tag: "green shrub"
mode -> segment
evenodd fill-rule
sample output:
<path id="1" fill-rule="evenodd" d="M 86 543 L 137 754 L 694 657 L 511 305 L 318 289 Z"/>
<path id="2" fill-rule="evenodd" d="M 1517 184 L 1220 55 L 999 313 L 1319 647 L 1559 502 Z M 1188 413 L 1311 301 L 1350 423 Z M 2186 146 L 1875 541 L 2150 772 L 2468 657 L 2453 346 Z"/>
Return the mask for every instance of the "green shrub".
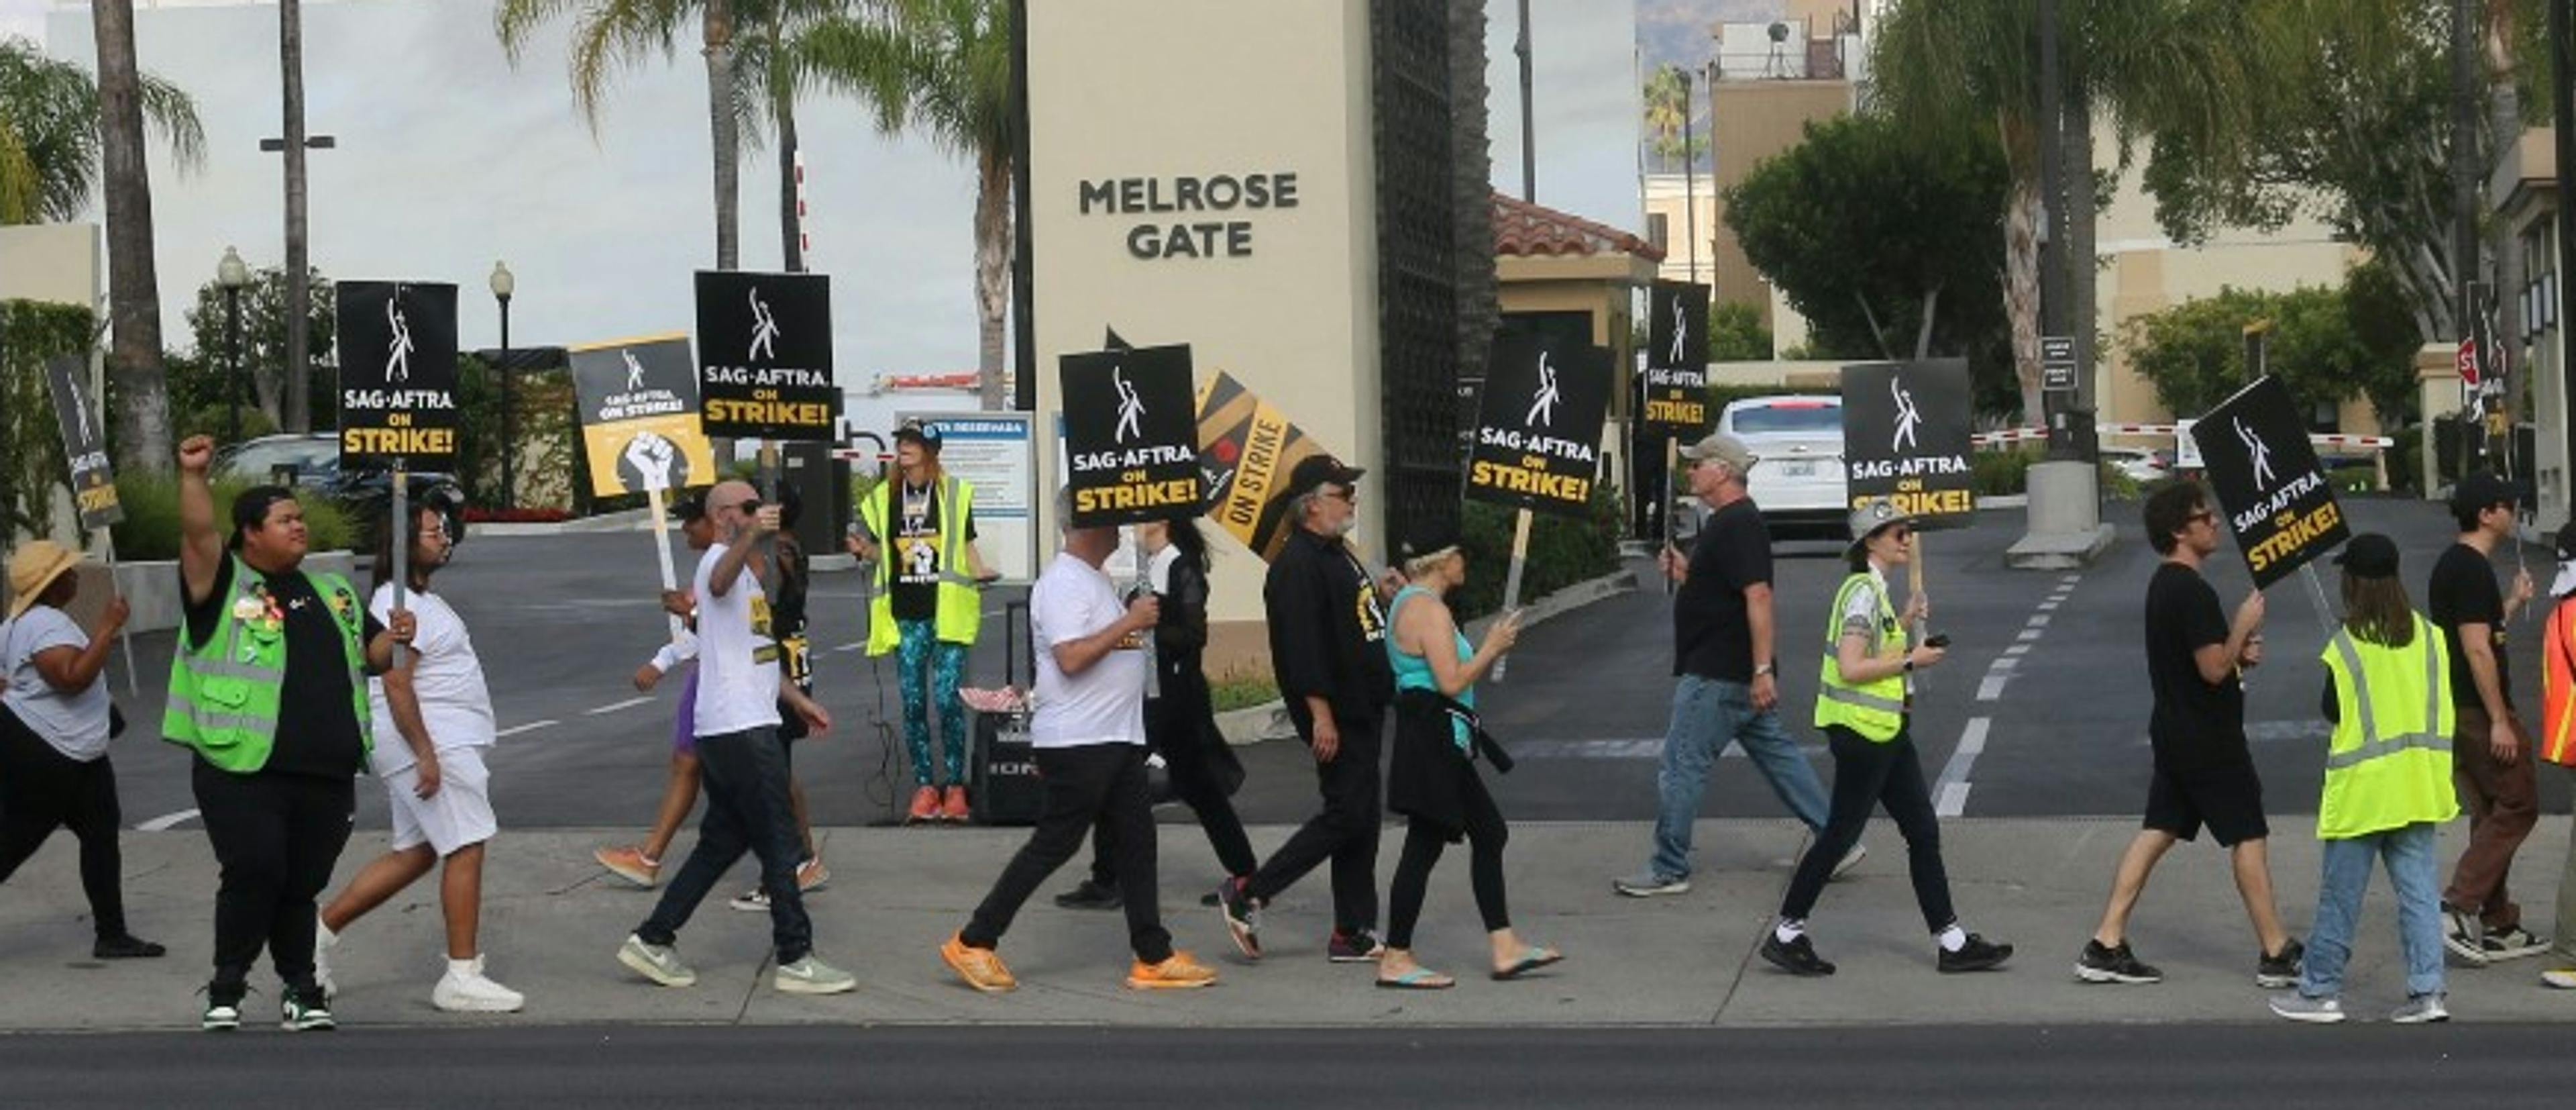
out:
<path id="1" fill-rule="evenodd" d="M 180 537 L 175 478 L 143 474 L 121 474 L 116 484 L 125 519 L 112 532 L 119 558 L 131 560 L 168 560 L 178 558 Z M 309 496 L 298 498 L 308 527 L 309 551 L 320 552 L 346 550 L 366 540 L 343 507 L 325 497 Z M 257 483 L 240 479 L 218 479 L 212 484 L 217 530 L 229 535 L 228 506 L 241 491 Z"/>
<path id="2" fill-rule="evenodd" d="M 1973 459 L 1973 479 L 1977 494 L 1982 497 L 2017 495 L 2026 492 L 2027 472 L 2030 466 L 2044 458 L 2043 450 L 2035 446 L 2022 446 L 2005 450 L 1979 452 Z"/>
<path id="3" fill-rule="evenodd" d="M 0 538 L 22 532 L 50 538 L 55 490 L 69 490 L 69 470 L 44 365 L 48 358 L 59 355 L 85 356 L 91 347 L 93 314 L 84 307 L 12 299 L 0 303 Z M 115 421 L 107 421 L 112 437 Z"/>
<path id="4" fill-rule="evenodd" d="M 1214 711 L 1222 713 L 1256 706 L 1279 700 L 1277 685 L 1268 673 L 1248 668 L 1228 672 L 1211 680 L 1211 692 Z"/>
<path id="5" fill-rule="evenodd" d="M 1579 519 L 1544 513 L 1535 514 L 1520 600 L 1524 605 L 1557 590 L 1616 571 L 1620 565 L 1619 539 L 1625 529 L 1617 494 L 1597 485 L 1585 516 Z M 1456 618 L 1463 623 L 1499 609 L 1507 577 L 1516 510 L 1471 500 L 1462 507 L 1461 546 L 1468 559 L 1468 581 L 1453 600 Z"/>
<path id="6" fill-rule="evenodd" d="M 2338 493 L 2363 494 L 2375 492 L 2377 484 L 2377 469 L 2370 465 L 2349 465 L 2334 468 L 2328 472 L 2328 478 L 2333 489 Z M 2392 467 L 2392 483 L 2396 468 Z"/>
<path id="7" fill-rule="evenodd" d="M 233 443 L 275 434 L 278 430 L 277 424 L 261 409 L 253 405 L 242 405 L 239 414 L 240 437 L 236 440 L 227 436 L 232 416 L 228 407 L 217 404 L 178 414 L 173 432 L 174 441 L 182 441 L 191 436 L 201 434 L 216 437 L 219 442 Z"/>

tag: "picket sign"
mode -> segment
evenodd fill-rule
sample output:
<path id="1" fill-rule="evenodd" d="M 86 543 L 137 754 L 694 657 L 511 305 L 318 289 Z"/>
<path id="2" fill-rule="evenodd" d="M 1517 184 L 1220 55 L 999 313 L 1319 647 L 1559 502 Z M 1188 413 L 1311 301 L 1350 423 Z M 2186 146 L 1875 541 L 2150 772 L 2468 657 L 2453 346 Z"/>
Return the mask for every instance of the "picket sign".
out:
<path id="1" fill-rule="evenodd" d="M 675 564 L 668 544 L 670 531 L 664 496 L 664 487 L 659 484 L 648 484 L 646 492 L 649 515 L 653 525 L 654 543 L 663 591 L 669 592 L 677 590 Z M 671 642 L 678 643 L 684 631 L 684 624 L 681 616 L 666 612 Z"/>

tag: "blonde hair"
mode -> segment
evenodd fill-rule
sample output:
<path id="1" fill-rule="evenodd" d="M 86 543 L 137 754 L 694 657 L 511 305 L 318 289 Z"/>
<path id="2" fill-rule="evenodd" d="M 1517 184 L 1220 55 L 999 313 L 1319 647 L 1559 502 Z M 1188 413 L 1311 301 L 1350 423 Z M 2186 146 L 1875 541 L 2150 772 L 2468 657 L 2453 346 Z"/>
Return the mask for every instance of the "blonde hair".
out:
<path id="1" fill-rule="evenodd" d="M 1436 571 L 1451 558 L 1459 556 L 1462 552 L 1460 545 L 1453 544 L 1407 559 L 1403 564 L 1404 575 L 1409 579 L 1420 579 Z"/>

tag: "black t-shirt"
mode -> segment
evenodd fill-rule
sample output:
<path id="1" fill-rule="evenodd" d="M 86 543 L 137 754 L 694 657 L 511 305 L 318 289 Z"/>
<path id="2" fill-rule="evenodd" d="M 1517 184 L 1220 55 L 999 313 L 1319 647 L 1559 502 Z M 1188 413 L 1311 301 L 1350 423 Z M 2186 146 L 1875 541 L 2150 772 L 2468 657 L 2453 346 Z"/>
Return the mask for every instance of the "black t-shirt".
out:
<path id="1" fill-rule="evenodd" d="M 1392 665 L 1386 649 L 1388 625 L 1373 582 L 1340 539 L 1329 540 L 1297 526 L 1266 574 L 1264 589 L 1265 612 L 1275 678 L 1292 720 L 1303 730 L 1310 727 L 1305 697 L 1322 696 L 1331 704 L 1338 726 L 1377 720 L 1393 695 Z"/>
<path id="2" fill-rule="evenodd" d="M 2511 697 L 2503 597 L 2487 557 L 2466 544 L 2455 543 L 2436 561 L 2428 584 L 2427 597 L 2430 620 L 2442 629 L 2450 658 L 2450 680 L 2455 706 L 2479 708 L 2483 705 L 2457 631 L 2462 623 L 2483 623 L 2488 627 L 2494 652 L 2498 693 L 2509 705 Z"/>
<path id="3" fill-rule="evenodd" d="M 2234 668 L 2215 686 L 2203 680 L 2194 657 L 2199 648 L 2228 641 L 2230 626 L 2215 590 L 2192 568 L 2164 561 L 2154 573 L 2147 592 L 2144 625 L 2145 647 L 2154 702 L 2149 733 L 2158 768 L 2172 774 L 2245 764 L 2250 761 L 2243 725 L 2243 690 Z"/>
<path id="4" fill-rule="evenodd" d="M 897 478 L 888 492 L 889 536 L 879 557 L 890 560 L 892 575 L 890 601 L 894 618 L 905 621 L 934 621 L 937 609 L 937 586 L 943 569 L 966 574 L 967 567 L 945 568 L 940 565 L 943 552 L 940 534 L 942 506 L 937 482 L 925 487 L 913 487 Z M 972 512 L 966 515 L 965 539 L 971 542 L 977 538 Z"/>
<path id="5" fill-rule="evenodd" d="M 1691 552 L 1686 579 L 1678 589 L 1674 605 L 1675 675 L 1689 674 L 1720 681 L 1750 683 L 1754 664 L 1745 589 L 1772 581 L 1771 540 L 1757 507 L 1748 499 L 1740 499 L 1713 512 Z"/>
<path id="6" fill-rule="evenodd" d="M 299 570 L 274 575 L 256 571 L 283 617 L 287 667 L 280 691 L 279 720 L 265 772 L 345 779 L 363 769 L 365 751 L 343 648 L 341 625 L 332 608 L 344 604 L 360 611 L 365 641 L 370 641 L 384 629 L 354 593 L 328 599 L 318 595 Z M 206 600 L 185 604 L 186 633 L 190 647 L 202 647 L 219 627 L 224 608 L 234 598 L 234 558 L 224 558 Z"/>

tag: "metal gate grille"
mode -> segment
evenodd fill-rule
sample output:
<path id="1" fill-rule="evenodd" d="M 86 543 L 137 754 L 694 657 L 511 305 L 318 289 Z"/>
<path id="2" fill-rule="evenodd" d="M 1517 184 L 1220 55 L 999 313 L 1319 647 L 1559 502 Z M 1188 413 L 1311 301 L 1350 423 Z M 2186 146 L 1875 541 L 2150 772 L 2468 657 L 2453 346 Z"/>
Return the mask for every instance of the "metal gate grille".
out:
<path id="1" fill-rule="evenodd" d="M 1450 73 L 1450 15 L 1447 0 L 1375 0 L 1371 12 L 1380 356 L 1385 487 L 1383 524 L 1457 523 L 1460 506 L 1458 365 L 1459 309 L 1454 133 Z"/>

